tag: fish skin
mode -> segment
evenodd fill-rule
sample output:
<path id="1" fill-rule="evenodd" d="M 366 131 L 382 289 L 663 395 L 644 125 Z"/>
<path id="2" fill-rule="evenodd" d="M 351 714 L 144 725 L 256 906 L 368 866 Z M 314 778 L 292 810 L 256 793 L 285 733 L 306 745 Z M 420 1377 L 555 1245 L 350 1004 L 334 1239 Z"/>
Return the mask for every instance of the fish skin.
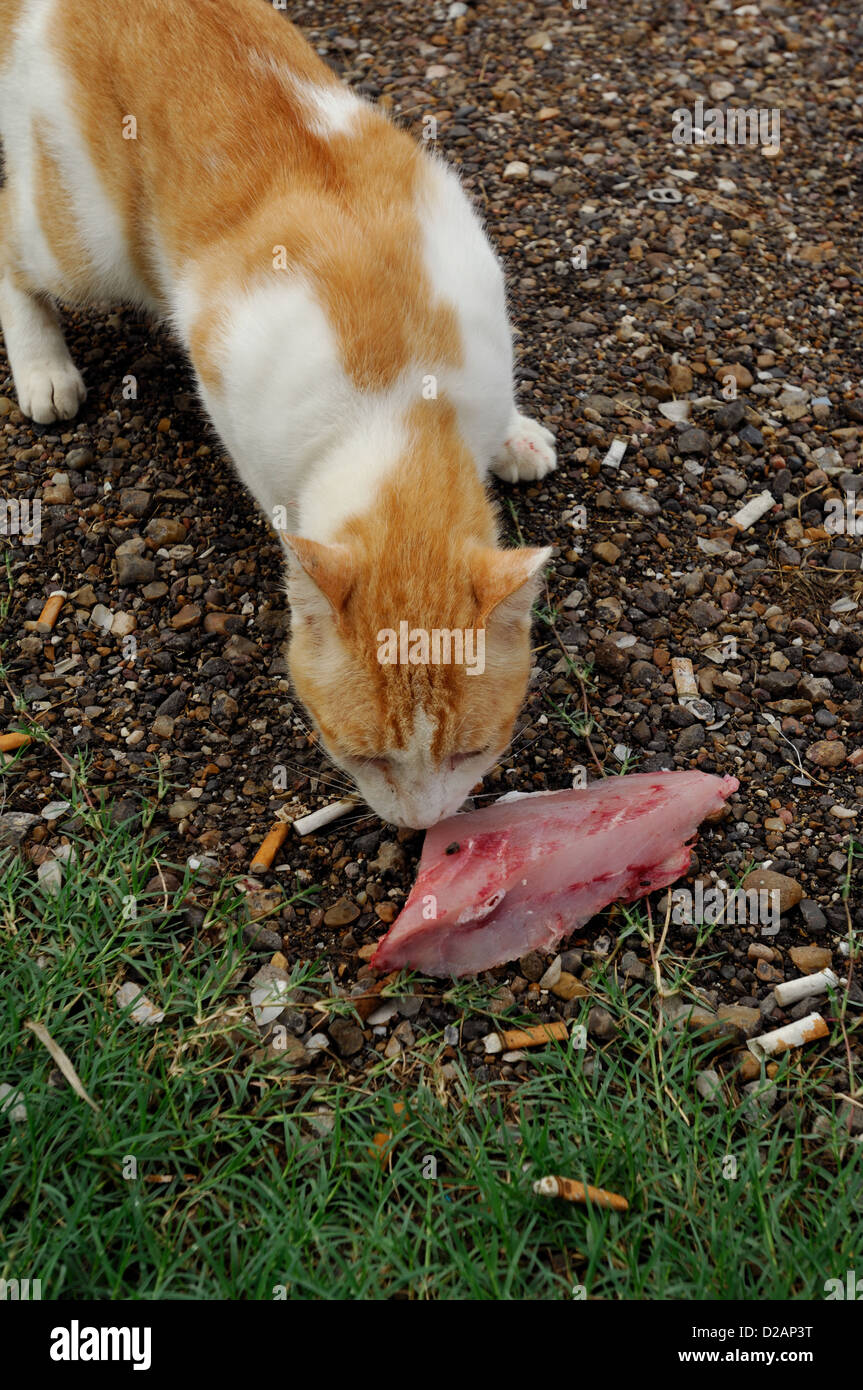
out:
<path id="1" fill-rule="evenodd" d="M 594 783 L 579 789 L 528 794 L 441 821 L 426 833 L 417 879 L 402 912 L 380 943 L 370 965 L 381 971 L 409 967 L 433 976 L 454 977 L 476 973 L 517 958 L 531 950 L 548 951 L 613 900 L 631 901 L 674 882 L 688 868 L 697 827 L 739 787 L 737 779 L 691 771 L 631 774 Z"/>

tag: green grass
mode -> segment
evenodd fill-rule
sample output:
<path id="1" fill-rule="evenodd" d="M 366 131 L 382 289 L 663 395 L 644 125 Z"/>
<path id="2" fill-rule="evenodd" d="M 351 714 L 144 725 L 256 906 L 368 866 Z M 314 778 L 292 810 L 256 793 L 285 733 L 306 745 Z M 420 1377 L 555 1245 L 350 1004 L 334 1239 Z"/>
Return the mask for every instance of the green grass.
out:
<path id="1" fill-rule="evenodd" d="M 441 1032 L 420 1033 L 407 1063 L 377 1060 L 359 1085 L 347 1085 L 343 1064 L 327 1059 L 301 1075 L 265 1054 L 248 1014 L 248 975 L 261 961 L 244 946 L 229 883 L 218 890 L 206 925 L 192 938 L 173 908 L 183 895 L 143 897 L 159 845 L 99 817 L 97 831 L 81 840 L 59 898 L 43 897 L 21 858 L 8 856 L 0 871 L 0 1078 L 21 1095 L 27 1119 L 0 1112 L 0 1278 L 41 1278 L 43 1298 L 236 1299 L 306 1298 L 540 1298 L 749 1299 L 822 1297 L 824 1280 L 856 1267 L 862 1151 L 842 1134 L 829 1107 L 818 1102 L 818 1057 L 786 1058 L 776 1079 L 791 1125 L 742 1123 L 739 1100 L 729 1087 L 720 1106 L 706 1106 L 694 1092 L 694 1073 L 707 1064 L 707 1048 L 690 1035 L 657 1034 L 651 988 L 620 989 L 613 965 L 590 981 L 595 1002 L 602 1002 L 618 1020 L 619 1036 L 600 1054 L 590 1046 L 550 1045 L 533 1055 L 530 1077 L 518 1085 L 472 1075 L 463 1052 L 447 1059 Z M 555 1172 L 627 1195 L 631 1211 L 621 1214 L 535 1197 L 532 1180 Z M 138 1027 L 112 998 L 122 978 L 135 978 L 167 1015 L 155 1029 Z M 36 1020 L 65 1051 L 99 1113 L 74 1093 L 26 1022 Z M 465 1017 L 489 1014 L 481 982 L 461 982 L 447 996 Z M 295 963 L 293 980 L 311 995 L 328 996 L 327 961 Z M 679 962 L 669 958 L 666 979 L 680 979 Z"/>

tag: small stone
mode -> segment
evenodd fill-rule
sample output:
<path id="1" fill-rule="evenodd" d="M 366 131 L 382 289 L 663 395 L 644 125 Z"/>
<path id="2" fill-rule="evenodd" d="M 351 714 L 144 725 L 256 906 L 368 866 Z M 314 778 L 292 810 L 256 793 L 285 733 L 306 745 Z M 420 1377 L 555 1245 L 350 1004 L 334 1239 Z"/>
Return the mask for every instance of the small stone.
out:
<path id="1" fill-rule="evenodd" d="M 614 565 L 620 557 L 622 553 L 621 549 L 611 541 L 600 541 L 593 545 L 592 550 L 593 555 L 607 565 Z"/>
<path id="2" fill-rule="evenodd" d="M 806 759 L 817 766 L 827 768 L 835 768 L 841 765 L 845 760 L 847 753 L 845 744 L 840 739 L 824 739 L 812 744 L 807 748 Z"/>
<path id="3" fill-rule="evenodd" d="M 120 493 L 119 501 L 122 511 L 137 518 L 141 518 L 149 508 L 151 501 L 151 493 L 140 489 L 123 489 Z"/>
<path id="4" fill-rule="evenodd" d="M 175 631 L 185 631 L 198 625 L 201 618 L 201 610 L 199 606 L 194 604 L 186 604 L 172 617 L 170 625 Z"/>
<path id="5" fill-rule="evenodd" d="M 733 1024 L 740 1029 L 746 1039 L 751 1038 L 760 1030 L 762 1022 L 761 1014 L 759 1009 L 733 1004 L 719 1005 L 717 1012 L 717 1017 Z"/>
<path id="6" fill-rule="evenodd" d="M 687 429 L 682 432 L 678 441 L 677 448 L 681 455 L 706 456 L 710 451 L 710 436 L 702 429 Z"/>
<path id="7" fill-rule="evenodd" d="M 560 955 L 557 955 L 551 964 L 543 974 L 539 982 L 541 989 L 549 990 L 556 983 L 560 976 L 562 967 Z"/>
<path id="8" fill-rule="evenodd" d="M 123 586 L 144 584 L 153 579 L 155 572 L 155 565 L 153 561 L 136 554 L 129 553 L 117 557 L 118 575 L 118 585 Z"/>
<path id="9" fill-rule="evenodd" d="M 243 896 L 243 908 L 249 921 L 256 921 L 261 918 L 269 917 L 279 910 L 284 901 L 281 888 L 277 886 L 268 888 L 264 887 L 250 891 Z"/>
<path id="10" fill-rule="evenodd" d="M 590 1010 L 588 1018 L 588 1030 L 591 1035 L 602 1041 L 610 1040 L 616 1036 L 617 1029 L 612 1015 L 602 1007 L 596 1006 Z"/>
<path id="11" fill-rule="evenodd" d="M 803 899 L 803 889 L 797 881 L 790 877 L 771 870 L 755 869 L 745 876 L 741 885 L 745 892 L 753 889 L 757 891 L 765 890 L 769 893 L 777 892 L 780 914 L 785 914 Z"/>
<path id="12" fill-rule="evenodd" d="M 349 899 L 342 897 L 325 912 L 323 922 L 328 927 L 342 927 L 353 923 L 360 915 L 360 909 L 358 905 Z"/>
<path id="13" fill-rule="evenodd" d="M 673 391 L 678 395 L 684 395 L 692 389 L 693 383 L 693 374 L 689 367 L 681 363 L 672 363 L 668 370 L 668 381 Z"/>
<path id="14" fill-rule="evenodd" d="M 74 495 L 68 482 L 45 486 L 41 498 L 46 505 L 67 505 L 73 502 Z"/>
<path id="15" fill-rule="evenodd" d="M 376 858 L 369 862 L 369 868 L 376 873 L 392 872 L 399 872 L 405 867 L 406 859 L 404 849 L 398 842 L 390 840 L 381 843 Z"/>
<path id="16" fill-rule="evenodd" d="M 182 543 L 186 540 L 187 532 L 185 526 L 178 520 L 171 518 L 153 518 L 145 529 L 145 534 L 151 541 L 156 548 Z"/>
<path id="17" fill-rule="evenodd" d="M 215 691 L 210 708 L 210 719 L 218 728 L 228 728 L 237 715 L 239 708 L 237 701 L 224 691 Z"/>
<path id="18" fill-rule="evenodd" d="M 175 725 L 174 719 L 169 716 L 158 716 L 154 719 L 151 729 L 152 733 L 157 737 L 161 739 L 169 739 L 172 737 Z"/>
<path id="19" fill-rule="evenodd" d="M 589 996 L 589 990 L 577 977 L 566 971 L 561 971 L 556 981 L 551 987 L 551 992 L 556 996 L 566 1001 L 578 997 L 585 997 Z"/>
<path id="20" fill-rule="evenodd" d="M 793 964 L 804 974 L 812 974 L 830 967 L 832 962 L 832 952 L 827 948 L 815 946 L 801 946 L 799 947 L 792 947 L 789 953 Z"/>
<path id="21" fill-rule="evenodd" d="M 89 620 L 92 626 L 101 631 L 109 632 L 113 621 L 113 613 L 104 605 L 100 604 L 96 604 L 93 608 L 89 616 Z"/>
<path id="22" fill-rule="evenodd" d="M 645 979 L 646 973 L 646 967 L 632 951 L 628 951 L 623 954 L 621 961 L 621 968 L 625 977 L 641 981 Z"/>
<path id="23" fill-rule="evenodd" d="M 521 161 L 516 160 L 509 163 L 504 170 L 503 175 L 503 179 L 509 181 L 522 181 L 528 179 L 530 171 L 528 165 Z"/>
<path id="24" fill-rule="evenodd" d="M 539 982 L 545 970 L 544 963 L 541 955 L 535 951 L 530 951 L 519 959 L 519 969 L 522 976 L 530 982 Z"/>
<path id="25" fill-rule="evenodd" d="M 698 1073 L 696 1077 L 696 1088 L 700 1096 L 707 1102 L 721 1100 L 722 1092 L 722 1082 L 717 1072 L 711 1068 Z"/>
<path id="26" fill-rule="evenodd" d="M 147 602 L 153 602 L 165 596 L 168 592 L 168 585 L 161 581 L 156 581 L 146 585 L 142 591 L 142 595 Z"/>
<path id="27" fill-rule="evenodd" d="M 178 798 L 169 809 L 168 813 L 169 817 L 172 821 L 179 821 L 194 813 L 197 808 L 197 801 L 185 798 Z"/>
<path id="28" fill-rule="evenodd" d="M 628 511 L 647 517 L 656 516 L 660 511 L 660 504 L 655 498 L 647 495 L 636 489 L 626 489 L 618 494 L 621 505 Z"/>
<path id="29" fill-rule="evenodd" d="M 66 456 L 65 463 L 70 470 L 83 472 L 94 464 L 95 460 L 94 455 L 91 449 L 87 447 L 80 447 L 71 450 Z"/>
<path id="30" fill-rule="evenodd" d="M 744 401 L 738 397 L 719 407 L 714 416 L 714 422 L 718 428 L 728 431 L 734 430 L 744 421 L 746 412 Z"/>
<path id="31" fill-rule="evenodd" d="M 137 620 L 134 614 L 122 611 L 114 614 L 110 630 L 112 635 L 121 636 L 126 636 L 135 631 L 137 624 Z"/>
<path id="32" fill-rule="evenodd" d="M 365 1037 L 359 1027 L 348 1019 L 336 1017 L 330 1024 L 328 1029 L 329 1037 L 336 1047 L 341 1056 L 346 1057 L 354 1056 L 363 1049 Z"/>
<path id="33" fill-rule="evenodd" d="M 29 813 L 18 811 L 14 811 L 0 815 L 0 848 L 18 847 L 26 837 L 32 826 L 39 822 L 41 818 L 38 814 Z"/>
<path id="34" fill-rule="evenodd" d="M 819 904 L 809 899 L 803 898 L 799 904 L 799 910 L 808 931 L 816 935 L 825 931 L 827 927 L 827 918 Z"/>
<path id="35" fill-rule="evenodd" d="M 734 379 L 738 387 L 745 389 L 753 385 L 754 378 L 747 368 L 739 363 L 732 363 L 723 365 L 716 369 L 715 376 L 718 381 L 722 383 L 730 376 Z"/>

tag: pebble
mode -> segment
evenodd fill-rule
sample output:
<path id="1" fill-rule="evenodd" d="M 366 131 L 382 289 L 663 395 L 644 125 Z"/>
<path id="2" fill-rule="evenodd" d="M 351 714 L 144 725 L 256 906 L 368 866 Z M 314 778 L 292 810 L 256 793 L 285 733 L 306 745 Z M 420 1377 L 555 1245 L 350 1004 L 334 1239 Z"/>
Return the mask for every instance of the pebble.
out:
<path id="1" fill-rule="evenodd" d="M 349 1057 L 354 1056 L 361 1051 L 365 1043 L 365 1039 L 362 1031 L 357 1025 L 347 1018 L 337 1017 L 330 1022 L 328 1029 L 329 1037 L 342 1057 Z"/>
<path id="2" fill-rule="evenodd" d="M 711 1068 L 698 1073 L 696 1077 L 696 1088 L 699 1094 L 704 1100 L 709 1102 L 714 1101 L 718 1102 L 722 1097 L 722 1081 L 718 1073 Z"/>
<path id="3" fill-rule="evenodd" d="M 647 517 L 656 516 L 660 511 L 660 503 L 654 498 L 648 496 L 636 489 L 626 489 L 618 494 L 620 504 L 628 511 Z"/>
<path id="4" fill-rule="evenodd" d="M 777 892 L 780 914 L 785 914 L 800 902 L 803 897 L 803 890 L 799 883 L 791 877 L 771 870 L 756 869 L 749 872 L 743 879 L 741 885 L 746 892 L 752 889 L 759 891 Z"/>
<path id="5" fill-rule="evenodd" d="M 325 911 L 323 922 L 328 927 L 342 927 L 353 923 L 360 915 L 360 909 L 358 905 L 349 899 L 343 897 Z"/>
<path id="6" fill-rule="evenodd" d="M 817 741 L 809 746 L 806 751 L 806 759 L 817 766 L 825 768 L 837 768 L 845 761 L 847 751 L 844 743 L 838 739 L 826 739 Z"/>
<path id="7" fill-rule="evenodd" d="M 804 974 L 812 974 L 828 968 L 832 962 L 832 952 L 827 948 L 815 946 L 791 947 L 789 954 L 794 965 Z"/>
<path id="8" fill-rule="evenodd" d="M 805 926 L 810 933 L 819 934 L 827 929 L 827 918 L 819 904 L 810 899 L 804 898 L 799 902 L 799 911 L 803 919 Z"/>
<path id="9" fill-rule="evenodd" d="M 14 848 L 19 846 L 26 837 L 30 829 L 40 821 L 41 817 L 37 814 L 14 811 L 0 815 L 0 848 Z"/>

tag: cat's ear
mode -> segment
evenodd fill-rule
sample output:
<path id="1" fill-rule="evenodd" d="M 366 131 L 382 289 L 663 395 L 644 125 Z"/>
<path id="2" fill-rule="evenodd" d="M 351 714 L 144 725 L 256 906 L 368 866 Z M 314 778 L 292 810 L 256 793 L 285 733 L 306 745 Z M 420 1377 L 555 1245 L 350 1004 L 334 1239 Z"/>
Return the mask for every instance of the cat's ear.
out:
<path id="1" fill-rule="evenodd" d="M 507 549 L 481 547 L 473 553 L 470 563 L 471 577 L 479 611 L 479 622 L 482 627 L 493 610 L 497 610 L 495 616 L 510 622 L 529 623 L 532 605 L 538 589 L 542 570 L 552 554 L 552 547 Z"/>
<path id="2" fill-rule="evenodd" d="M 340 617 L 353 586 L 354 572 L 351 553 L 346 546 L 339 544 L 325 544 L 281 531 L 281 537 L 289 553 L 290 582 L 289 595 L 292 605 L 301 608 L 307 617 L 324 616 L 330 610 Z"/>

